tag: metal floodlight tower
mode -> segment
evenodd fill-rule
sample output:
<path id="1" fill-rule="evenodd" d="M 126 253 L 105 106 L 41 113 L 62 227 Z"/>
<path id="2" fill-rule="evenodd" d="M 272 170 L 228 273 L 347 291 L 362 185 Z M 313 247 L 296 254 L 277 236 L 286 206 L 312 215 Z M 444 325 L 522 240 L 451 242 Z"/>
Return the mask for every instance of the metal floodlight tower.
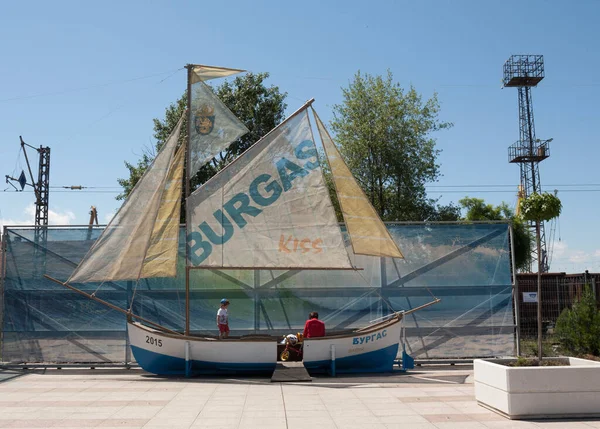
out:
<path id="1" fill-rule="evenodd" d="M 536 138 L 535 131 L 531 88 L 536 86 L 544 77 L 543 55 L 513 55 L 504 63 L 504 74 L 503 81 L 504 87 L 518 87 L 519 113 L 519 140 L 509 147 L 509 162 L 520 164 L 520 198 L 525 198 L 534 193 L 542 193 L 539 170 L 539 163 L 550 156 L 549 142 L 553 139 L 541 140 Z M 530 272 L 537 266 L 538 258 L 541 258 L 542 272 L 547 272 L 549 268 L 544 226 L 543 221 L 540 225 L 541 248 L 541 255 L 537 255 L 537 247 L 533 245 Z M 535 223 L 529 222 L 530 228 L 535 228 Z"/>

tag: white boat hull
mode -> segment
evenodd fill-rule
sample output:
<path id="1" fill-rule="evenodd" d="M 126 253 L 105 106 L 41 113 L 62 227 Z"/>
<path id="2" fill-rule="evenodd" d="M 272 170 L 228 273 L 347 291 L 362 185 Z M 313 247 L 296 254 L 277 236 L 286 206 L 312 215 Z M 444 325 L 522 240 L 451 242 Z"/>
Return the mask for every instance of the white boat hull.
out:
<path id="1" fill-rule="evenodd" d="M 138 364 L 146 371 L 161 375 L 183 375 L 239 373 L 256 374 L 273 372 L 277 363 L 277 341 L 272 339 L 236 339 L 220 340 L 165 333 L 131 321 L 128 326 L 131 349 Z M 336 373 L 364 373 L 391 372 L 398 353 L 401 329 L 401 316 L 395 316 L 390 320 L 344 335 L 337 335 L 304 340 L 303 360 L 305 368 L 311 373 L 330 372 L 334 369 Z M 186 342 L 189 343 L 189 368 L 186 374 Z M 335 357 L 335 367 L 332 366 L 332 357 Z"/>
<path id="2" fill-rule="evenodd" d="M 398 353 L 401 330 L 401 316 L 396 316 L 392 319 L 357 331 L 347 335 L 305 339 L 303 349 L 303 360 L 305 368 L 311 373 L 326 372 L 332 371 L 332 346 L 336 346 L 333 351 L 335 359 L 335 373 L 356 373 L 391 372 Z"/>
<path id="3" fill-rule="evenodd" d="M 134 322 L 128 322 L 128 331 L 132 352 L 137 362 L 145 371 L 160 375 L 184 375 L 234 373 L 272 373 L 276 367 L 277 357 L 277 342 L 273 340 L 249 339 L 242 339 L 218 340 L 214 339 L 179 335 L 165 333 Z M 186 374 L 186 342 L 189 342 L 189 373 Z"/>

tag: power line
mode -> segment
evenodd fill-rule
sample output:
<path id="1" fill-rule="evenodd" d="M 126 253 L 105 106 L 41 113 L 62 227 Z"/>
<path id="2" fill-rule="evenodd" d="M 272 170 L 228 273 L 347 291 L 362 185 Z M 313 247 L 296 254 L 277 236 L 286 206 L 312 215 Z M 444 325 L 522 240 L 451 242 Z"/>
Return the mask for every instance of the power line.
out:
<path id="1" fill-rule="evenodd" d="M 82 187 L 82 190 L 77 187 L 72 187 L 52 187 L 56 189 L 52 191 L 55 193 L 70 192 L 77 191 L 77 193 L 119 193 L 123 191 L 122 189 L 107 187 L 103 189 L 114 189 L 112 190 L 86 190 L 89 189 L 102 189 L 99 187 Z M 509 190 L 489 190 L 467 189 L 462 190 L 430 190 L 430 194 L 449 194 L 454 193 L 458 194 L 471 193 L 510 193 L 514 195 L 515 191 Z M 578 192 L 600 192 L 600 188 L 598 189 L 558 189 L 559 193 Z M 33 193 L 33 191 L 20 191 L 17 193 Z M 68 188 L 64 190 L 60 190 L 60 188 Z M 6 192 L 10 189 L 8 189 L 3 192 Z"/>
<path id="2" fill-rule="evenodd" d="M 148 79 L 153 77 L 160 76 L 170 73 L 171 75 L 160 81 L 162 82 L 167 79 L 179 71 L 185 68 L 180 68 L 176 70 L 171 70 L 153 74 L 124 80 L 93 85 L 84 87 L 69 89 L 61 91 L 24 96 L 14 97 L 0 100 L 0 102 L 6 102 L 27 99 L 49 96 L 60 95 L 68 93 L 77 92 L 86 90 L 91 89 L 132 82 L 134 81 Z"/>
<path id="3" fill-rule="evenodd" d="M 51 192 L 56 193 L 62 193 L 64 192 L 73 193 L 74 191 L 78 191 L 75 193 L 109 193 L 114 194 L 122 192 L 122 190 L 105 190 L 107 191 L 99 190 L 86 190 L 84 189 L 80 190 L 76 188 L 77 189 L 71 190 L 72 189 L 66 190 L 54 190 Z M 35 193 L 32 191 L 27 190 L 29 191 L 25 191 L 11 192 L 9 193 L 18 194 L 30 194 Z M 9 191 L 8 187 L 4 192 L 8 192 Z"/>
<path id="4" fill-rule="evenodd" d="M 122 189 L 121 187 L 117 186 L 89 186 L 75 185 L 72 185 L 68 186 L 50 186 L 50 188 L 55 188 L 53 189 L 59 188 L 63 188 L 76 190 L 83 189 Z"/>
<path id="5" fill-rule="evenodd" d="M 483 187 L 509 187 L 516 188 L 515 184 L 504 185 L 484 184 L 480 185 L 472 184 L 467 185 L 424 185 L 427 187 L 453 188 L 466 187 L 470 188 Z M 600 186 L 600 184 L 593 184 L 548 184 L 542 186 L 548 187 L 553 186 L 551 187 L 558 186 L 556 187 L 563 186 Z"/>
<path id="6" fill-rule="evenodd" d="M 430 190 L 430 193 L 463 193 L 467 192 L 474 193 L 512 193 L 516 195 L 516 191 L 512 190 L 482 190 L 466 189 L 464 190 Z M 572 192 L 600 192 L 600 189 L 553 189 L 561 193 Z"/>
<path id="7" fill-rule="evenodd" d="M 425 187 L 430 188 L 468 188 L 505 187 L 516 188 L 514 184 L 505 185 L 497 184 L 468 184 L 464 185 L 425 185 Z M 600 187 L 600 183 L 582 183 L 580 184 L 554 184 L 542 185 L 545 187 L 560 187 L 565 186 L 569 187 L 574 186 L 591 186 Z M 110 189 L 121 188 L 118 186 L 83 186 L 86 188 L 95 188 Z M 59 186 L 51 186 L 51 188 L 64 188 L 67 186 L 61 185 Z M 69 188 L 72 186 L 68 186 Z M 512 188 L 510 191 L 512 192 Z"/>

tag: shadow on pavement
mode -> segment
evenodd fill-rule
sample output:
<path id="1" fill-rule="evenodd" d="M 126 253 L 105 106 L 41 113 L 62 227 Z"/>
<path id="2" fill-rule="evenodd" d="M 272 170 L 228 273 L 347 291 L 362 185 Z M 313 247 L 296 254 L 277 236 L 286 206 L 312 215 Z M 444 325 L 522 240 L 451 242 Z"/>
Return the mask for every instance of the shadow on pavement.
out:
<path id="1" fill-rule="evenodd" d="M 323 374 L 314 375 L 311 382 L 304 382 L 305 386 L 317 386 L 337 388 L 343 388 L 376 384 L 382 387 L 400 384 L 464 384 L 466 380 L 472 373 L 472 365 L 433 365 L 431 366 L 419 366 L 407 372 L 396 370 L 390 373 L 374 374 L 343 374 L 333 377 Z M 251 376 L 245 375 L 202 375 L 187 379 L 179 376 L 159 376 L 145 372 L 138 368 L 127 369 L 123 368 L 71 368 L 60 369 L 52 368 L 10 369 L 0 369 L 0 382 L 12 378 L 27 374 L 40 374 L 74 376 L 104 376 L 116 379 L 131 380 L 131 376 L 136 377 L 136 382 L 155 382 L 209 383 L 224 384 L 272 384 L 270 375 Z M 295 383 L 283 383 L 301 385 Z"/>

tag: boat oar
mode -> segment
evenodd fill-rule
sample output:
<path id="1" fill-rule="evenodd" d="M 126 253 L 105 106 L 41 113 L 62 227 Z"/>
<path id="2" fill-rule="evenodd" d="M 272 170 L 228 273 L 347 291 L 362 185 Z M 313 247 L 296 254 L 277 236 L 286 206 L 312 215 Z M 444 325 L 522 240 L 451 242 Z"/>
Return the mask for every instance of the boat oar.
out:
<path id="1" fill-rule="evenodd" d="M 428 303 L 409 310 L 404 311 L 396 312 L 397 315 L 400 315 L 405 316 L 406 315 L 422 309 L 428 307 L 441 301 L 441 299 L 437 298 L 433 301 Z"/>

